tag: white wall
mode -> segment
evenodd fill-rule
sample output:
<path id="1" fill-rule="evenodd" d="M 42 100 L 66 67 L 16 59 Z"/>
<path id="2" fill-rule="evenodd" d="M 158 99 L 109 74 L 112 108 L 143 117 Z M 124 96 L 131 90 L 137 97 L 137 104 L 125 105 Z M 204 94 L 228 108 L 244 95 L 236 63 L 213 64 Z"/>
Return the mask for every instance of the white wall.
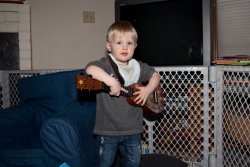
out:
<path id="1" fill-rule="evenodd" d="M 28 2 L 31 7 L 31 32 L 32 54 L 32 69 L 66 69 L 83 68 L 88 62 L 102 57 L 105 53 L 105 40 L 106 32 L 110 24 L 114 22 L 115 18 L 114 5 L 114 0 L 41 0 L 29 0 Z M 83 23 L 82 12 L 85 10 L 95 11 L 95 23 Z"/>

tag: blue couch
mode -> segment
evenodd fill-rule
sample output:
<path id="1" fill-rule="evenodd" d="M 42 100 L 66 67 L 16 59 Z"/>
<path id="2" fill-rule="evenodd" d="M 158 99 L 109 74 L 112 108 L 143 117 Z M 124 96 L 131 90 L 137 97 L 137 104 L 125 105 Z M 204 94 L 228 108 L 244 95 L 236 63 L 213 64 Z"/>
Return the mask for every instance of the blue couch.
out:
<path id="1" fill-rule="evenodd" d="M 95 115 L 95 96 L 88 93 L 81 93 L 75 88 L 76 82 L 76 75 L 84 71 L 82 70 L 72 70 L 70 71 L 58 72 L 54 73 L 19 79 L 18 84 L 18 88 L 20 99 L 20 104 L 0 111 L 0 167 L 57 167 L 65 161 L 71 167 L 91 167 L 94 159 L 95 139 L 93 135 L 93 131 Z"/>

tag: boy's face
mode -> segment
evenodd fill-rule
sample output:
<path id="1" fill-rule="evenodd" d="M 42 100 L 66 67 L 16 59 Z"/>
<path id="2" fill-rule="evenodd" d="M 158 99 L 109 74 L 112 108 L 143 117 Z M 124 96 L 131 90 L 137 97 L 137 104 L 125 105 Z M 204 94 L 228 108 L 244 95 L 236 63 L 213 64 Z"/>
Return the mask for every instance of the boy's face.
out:
<path id="1" fill-rule="evenodd" d="M 133 38 L 133 34 L 129 32 L 127 33 L 116 33 L 110 41 L 106 43 L 107 50 L 112 53 L 116 60 L 122 63 L 126 63 L 133 57 L 134 51 L 137 45 Z"/>

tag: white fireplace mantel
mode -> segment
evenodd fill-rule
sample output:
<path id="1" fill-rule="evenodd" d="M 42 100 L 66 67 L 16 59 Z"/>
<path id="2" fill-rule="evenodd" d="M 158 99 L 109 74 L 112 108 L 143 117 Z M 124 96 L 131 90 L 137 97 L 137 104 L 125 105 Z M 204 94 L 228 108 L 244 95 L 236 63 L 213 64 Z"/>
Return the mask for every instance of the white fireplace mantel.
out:
<path id="1" fill-rule="evenodd" d="M 20 70 L 28 70 L 32 69 L 32 65 L 31 48 L 31 41 L 30 10 L 30 5 L 26 4 L 18 4 L 4 3 L 0 3 L 0 32 L 11 33 L 18 33 L 19 41 L 19 46 Z"/>

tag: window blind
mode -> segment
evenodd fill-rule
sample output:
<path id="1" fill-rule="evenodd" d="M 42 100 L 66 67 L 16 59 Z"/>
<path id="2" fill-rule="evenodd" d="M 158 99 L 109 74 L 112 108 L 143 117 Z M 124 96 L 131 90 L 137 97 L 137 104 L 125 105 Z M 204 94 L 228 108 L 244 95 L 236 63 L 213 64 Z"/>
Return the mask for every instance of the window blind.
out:
<path id="1" fill-rule="evenodd" d="M 250 55 L 250 0 L 217 0 L 217 23 L 218 27 L 217 31 L 218 39 L 218 57 L 228 56 L 243 55 Z"/>

